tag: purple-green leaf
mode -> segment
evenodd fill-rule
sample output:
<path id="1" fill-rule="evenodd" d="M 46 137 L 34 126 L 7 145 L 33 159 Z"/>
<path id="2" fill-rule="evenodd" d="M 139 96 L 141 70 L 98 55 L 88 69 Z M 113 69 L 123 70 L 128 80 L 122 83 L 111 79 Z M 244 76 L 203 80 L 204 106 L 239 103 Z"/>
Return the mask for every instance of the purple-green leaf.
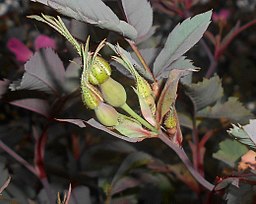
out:
<path id="1" fill-rule="evenodd" d="M 176 26 L 169 35 L 164 46 L 164 47 L 157 57 L 154 63 L 153 70 L 154 76 L 159 79 L 161 75 L 170 65 L 170 64 L 179 58 L 183 55 L 199 41 L 208 27 L 212 13 L 212 10 L 204 13 L 197 15 L 192 18 L 188 18 L 181 23 Z"/>
<path id="2" fill-rule="evenodd" d="M 12 89 L 17 90 L 23 89 L 32 90 L 39 90 L 48 93 L 60 94 L 58 93 L 63 91 L 65 78 L 65 70 L 62 62 L 58 56 L 50 47 L 46 49 L 42 49 L 36 52 L 25 65 L 25 72 L 19 85 L 15 84 L 12 84 Z"/>
<path id="3" fill-rule="evenodd" d="M 245 123 L 249 121 L 249 119 L 253 118 L 253 116 L 251 112 L 243 106 L 241 102 L 238 101 L 238 98 L 234 97 L 229 97 L 227 101 L 221 102 L 223 101 L 218 101 L 217 103 L 212 106 L 209 106 L 197 112 L 196 115 L 197 117 L 210 118 L 216 118 L 214 119 L 224 118 L 228 119 L 232 122 L 237 123 Z"/>
<path id="4" fill-rule="evenodd" d="M 216 74 L 215 76 L 209 79 L 205 79 L 201 82 L 200 82 L 193 84 L 187 84 L 185 87 L 185 92 L 194 104 L 194 108 L 196 112 L 202 109 L 215 103 L 223 97 L 223 90 L 221 82 L 221 80 Z"/>
<path id="5" fill-rule="evenodd" d="M 170 71 L 174 69 L 178 69 L 192 71 L 199 71 L 200 68 L 194 66 L 192 60 L 188 59 L 184 56 L 183 56 L 179 58 L 173 62 L 172 62 L 168 68 L 164 70 L 160 76 L 163 78 L 168 78 L 169 74 Z"/>
<path id="6" fill-rule="evenodd" d="M 62 14 L 80 21 L 95 25 L 99 27 L 104 29 L 108 29 L 119 33 L 126 37 L 132 39 L 136 39 L 137 35 L 137 32 L 135 28 L 127 23 L 119 19 L 116 15 L 103 1 L 99 0 L 43 0 L 30 0 L 35 2 L 39 2 L 48 6 L 49 6 L 57 11 Z"/>
<path id="7" fill-rule="evenodd" d="M 49 104 L 46 100 L 35 98 L 30 98 L 26 99 L 21 99 L 9 102 L 10 104 L 26 109 L 31 111 L 42 115 L 46 117 L 49 117 L 50 112 L 50 108 Z"/>
<path id="8" fill-rule="evenodd" d="M 153 9 L 152 9 L 149 1 L 147 0 L 122 0 L 122 4 L 126 18 L 129 24 L 133 26 L 137 31 L 138 34 L 137 39 L 140 39 L 144 37 L 150 30 L 152 26 L 153 22 Z"/>

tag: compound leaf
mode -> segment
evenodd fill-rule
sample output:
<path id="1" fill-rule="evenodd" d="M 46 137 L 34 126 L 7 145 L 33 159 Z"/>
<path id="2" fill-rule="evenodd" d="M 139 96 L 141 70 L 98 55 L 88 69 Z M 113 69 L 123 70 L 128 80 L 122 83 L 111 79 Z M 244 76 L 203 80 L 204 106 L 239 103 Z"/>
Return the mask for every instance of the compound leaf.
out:
<path id="1" fill-rule="evenodd" d="M 197 43 L 202 37 L 207 28 L 210 23 L 210 19 L 212 14 L 212 10 L 207 12 L 203 13 L 187 19 L 180 24 L 177 25 L 169 35 L 164 46 L 164 47 L 157 57 L 154 63 L 153 70 L 155 77 L 158 79 L 162 72 L 170 66 L 170 64 L 179 58 Z"/>
<path id="2" fill-rule="evenodd" d="M 213 104 L 223 96 L 223 90 L 220 79 L 217 75 L 209 79 L 205 79 L 201 82 L 200 82 L 193 84 L 185 85 L 185 92 L 193 102 L 195 111 L 196 112 L 208 106 Z"/>
<path id="3" fill-rule="evenodd" d="M 201 117 L 210 118 L 214 118 L 216 119 L 221 118 L 225 118 L 230 120 L 233 122 L 239 122 L 243 123 L 248 122 L 249 119 L 253 117 L 252 116 L 251 112 L 247 109 L 240 103 L 236 97 L 229 97 L 227 101 L 223 102 L 218 102 L 213 106 L 212 107 L 210 106 L 203 109 L 196 113 L 196 116 Z"/>
<path id="4" fill-rule="evenodd" d="M 108 29 L 119 33 L 131 39 L 136 39 L 137 35 L 137 32 L 135 28 L 127 23 L 119 19 L 107 5 L 100 0 L 71 0 L 73 1 L 67 0 L 31 0 L 37 2 L 47 5 L 56 10 L 62 14 L 80 21 L 95 25 L 99 27 L 104 29 Z"/>
<path id="5" fill-rule="evenodd" d="M 194 66 L 192 60 L 188 59 L 184 56 L 183 56 L 179 58 L 172 63 L 171 64 L 168 68 L 163 71 L 161 75 L 162 78 L 168 78 L 169 74 L 170 71 L 174 69 L 188 70 L 193 71 L 198 71 L 199 69 L 199 68 Z"/>
<path id="6" fill-rule="evenodd" d="M 65 78 L 65 70 L 62 62 L 58 56 L 51 48 L 43 49 L 36 52 L 25 65 L 25 72 L 19 85 L 14 83 L 9 86 L 13 90 L 18 90 L 22 89 L 31 90 L 37 90 L 42 91 L 48 93 L 57 94 L 60 92 L 62 92 Z"/>
<path id="7" fill-rule="evenodd" d="M 148 0 L 122 0 L 122 4 L 128 23 L 134 27 L 137 31 L 138 35 L 137 38 L 141 38 L 147 34 L 150 30 L 152 26 L 153 22 L 153 10 Z"/>
<path id="8" fill-rule="evenodd" d="M 46 117 L 48 117 L 50 113 L 50 108 L 49 104 L 46 100 L 42 99 L 34 98 L 28 98 L 26 99 L 21 99 L 9 102 L 10 104 L 26 109 L 31 111 L 42 115 Z"/>

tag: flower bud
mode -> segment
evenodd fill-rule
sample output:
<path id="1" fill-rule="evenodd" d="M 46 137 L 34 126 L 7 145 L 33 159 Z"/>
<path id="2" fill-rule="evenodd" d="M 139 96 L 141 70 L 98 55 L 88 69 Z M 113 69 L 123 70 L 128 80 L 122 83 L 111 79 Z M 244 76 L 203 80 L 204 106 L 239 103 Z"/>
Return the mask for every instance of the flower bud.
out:
<path id="1" fill-rule="evenodd" d="M 109 127 L 114 126 L 118 124 L 118 119 L 119 115 L 117 111 L 111 106 L 102 102 L 102 104 L 101 102 L 97 108 L 95 108 L 95 113 L 97 118 L 100 123 L 104 125 Z"/>
<path id="2" fill-rule="evenodd" d="M 85 105 L 90 109 L 94 109 L 99 106 L 99 105 L 103 100 L 100 93 L 96 88 L 89 84 L 83 84 L 81 85 L 82 93 L 82 100 Z"/>
<path id="3" fill-rule="evenodd" d="M 94 85 L 98 85 L 103 83 L 110 77 L 111 73 L 111 68 L 108 62 L 101 57 L 97 56 L 96 56 L 94 60 L 94 62 L 90 68 L 89 78 L 89 82 Z"/>
<path id="4" fill-rule="evenodd" d="M 143 78 L 139 76 L 137 76 L 137 90 L 138 92 L 142 97 L 147 104 L 148 104 L 153 115 L 155 114 L 156 110 L 155 100 L 152 94 L 153 94 L 153 92 L 148 82 Z"/>
<path id="5" fill-rule="evenodd" d="M 124 88 L 121 84 L 110 77 L 109 79 L 100 85 L 100 87 L 104 100 L 109 104 L 115 107 L 119 107 L 125 104 L 127 99 L 126 92 Z"/>
<path id="6" fill-rule="evenodd" d="M 175 110 L 172 106 L 169 111 L 165 116 L 164 120 L 164 124 L 167 129 L 167 132 L 171 134 L 175 134 L 177 129 L 176 126 L 177 128 L 177 121 L 176 117 Z"/>
<path id="7" fill-rule="evenodd" d="M 145 98 L 151 95 L 152 95 L 152 90 L 149 84 L 145 79 L 140 76 L 137 76 L 137 89 L 140 94 L 143 98 Z"/>

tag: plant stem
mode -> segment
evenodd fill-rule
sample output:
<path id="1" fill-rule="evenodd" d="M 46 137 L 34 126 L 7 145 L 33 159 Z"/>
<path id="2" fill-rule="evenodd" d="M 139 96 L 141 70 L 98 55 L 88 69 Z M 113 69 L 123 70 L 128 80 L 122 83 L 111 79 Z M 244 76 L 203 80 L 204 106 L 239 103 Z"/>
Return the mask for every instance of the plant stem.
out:
<path id="1" fill-rule="evenodd" d="M 43 186 L 49 200 L 50 204 L 55 204 L 55 201 L 54 196 L 52 192 L 51 188 L 48 181 L 47 177 L 43 178 L 40 179 L 40 180 Z"/>
<path id="2" fill-rule="evenodd" d="M 135 43 L 132 41 L 128 39 L 125 40 L 128 42 L 132 49 L 135 53 L 138 58 L 142 64 L 145 70 L 150 74 L 154 81 L 154 82 L 158 82 L 157 81 L 151 71 L 144 59 Z"/>
<path id="3" fill-rule="evenodd" d="M 2 149 L 11 156 L 22 165 L 25 167 L 31 172 L 35 175 L 38 176 L 36 171 L 34 167 L 25 160 L 11 149 L 0 140 L 0 148 Z"/>
<path id="4" fill-rule="evenodd" d="M 210 78 L 215 71 L 218 63 L 217 62 L 215 59 L 214 61 L 212 61 L 205 76 L 206 78 Z"/>
<path id="5" fill-rule="evenodd" d="M 236 30 L 234 32 L 226 41 L 227 42 L 222 43 L 222 44 L 218 50 L 218 53 L 216 54 L 218 57 L 222 55 L 222 53 L 226 50 L 229 45 L 237 35 L 238 35 L 243 31 L 252 26 L 256 24 L 256 19 L 253 20 L 242 26 Z"/>
<path id="6" fill-rule="evenodd" d="M 204 49 L 209 59 L 210 63 L 210 65 L 208 69 L 206 74 L 205 75 L 206 78 L 210 78 L 213 73 L 214 73 L 217 66 L 217 62 L 215 58 L 210 49 L 204 40 L 205 39 L 201 39 L 200 42 L 200 43 Z"/>
<path id="7" fill-rule="evenodd" d="M 167 136 L 162 132 L 159 135 L 159 139 L 160 139 L 174 151 L 179 157 L 188 169 L 194 178 L 203 186 L 210 191 L 211 191 L 214 189 L 214 185 L 210 183 L 195 170 L 192 165 L 189 159 L 183 149 L 179 147 L 175 144 L 171 142 Z"/>
<path id="8" fill-rule="evenodd" d="M 139 121 L 139 122 L 150 130 L 154 132 L 157 132 L 157 130 L 151 125 L 140 116 L 135 112 L 133 112 L 135 111 L 131 109 L 127 103 L 126 103 L 120 107 L 122 108 L 122 109 L 129 114 L 135 119 Z"/>
<path id="9" fill-rule="evenodd" d="M 195 146 L 194 151 L 192 151 L 193 155 L 193 163 L 195 170 L 197 170 L 198 172 L 199 168 L 198 167 L 199 163 L 200 149 L 197 147 L 199 147 L 199 143 L 198 132 L 196 124 L 196 120 L 194 118 L 193 123 L 192 137 L 194 146 Z"/>

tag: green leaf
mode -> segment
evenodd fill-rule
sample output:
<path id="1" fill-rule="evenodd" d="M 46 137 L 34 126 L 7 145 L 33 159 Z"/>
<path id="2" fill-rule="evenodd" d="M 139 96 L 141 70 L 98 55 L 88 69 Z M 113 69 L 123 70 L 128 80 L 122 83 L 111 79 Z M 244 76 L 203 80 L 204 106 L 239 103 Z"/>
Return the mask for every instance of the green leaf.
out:
<path id="1" fill-rule="evenodd" d="M 169 35 L 164 46 L 164 47 L 155 60 L 153 68 L 153 72 L 156 78 L 160 77 L 162 72 L 170 66 L 172 62 L 173 62 L 179 58 L 184 54 L 198 42 L 202 37 L 207 28 L 210 23 L 210 19 L 213 11 L 209 11 L 204 13 L 197 15 L 195 17 L 187 19 L 180 24 L 177 25 Z"/>
<path id="2" fill-rule="evenodd" d="M 234 168 L 235 166 L 235 164 L 240 158 L 242 156 L 248 151 L 248 148 L 244 145 L 234 140 L 228 139 L 226 139 L 219 144 L 219 151 L 213 154 L 213 158 L 215 158 L 222 161 L 230 166 Z"/>
<path id="3" fill-rule="evenodd" d="M 185 56 L 183 56 L 173 62 L 169 67 L 162 72 L 161 77 L 164 78 L 168 78 L 169 74 L 170 71 L 174 69 L 178 69 L 192 71 L 199 71 L 200 68 L 194 66 L 192 60 L 188 59 L 187 60 Z"/>
<path id="4" fill-rule="evenodd" d="M 252 120 L 250 120 L 250 123 L 244 126 L 241 126 L 239 123 L 238 126 L 232 124 L 233 127 L 228 130 L 228 133 L 236 139 L 241 143 L 246 145 L 250 147 L 251 148 L 256 149 L 256 119 Z"/>
<path id="5" fill-rule="evenodd" d="M 220 78 L 216 75 L 215 76 L 209 79 L 205 79 L 201 82 L 194 84 L 185 85 L 185 92 L 192 101 L 194 105 L 195 112 L 196 112 L 208 106 L 213 104 L 223 96 L 223 90 Z"/>
<path id="6" fill-rule="evenodd" d="M 211 118 L 219 119 L 220 118 L 225 118 L 231 120 L 231 122 L 236 122 L 245 123 L 249 121 L 249 119 L 253 117 L 253 116 L 250 111 L 243 106 L 238 100 L 236 97 L 229 97 L 227 101 L 223 102 L 218 102 L 213 106 L 209 106 L 203 109 L 196 113 L 197 118 L 198 117 Z"/>
<path id="7" fill-rule="evenodd" d="M 152 26 L 153 22 L 153 10 L 148 0 L 122 0 L 122 4 L 127 20 L 127 22 L 131 25 L 136 29 L 138 34 L 137 39 L 141 38 L 147 34 L 150 30 Z"/>
<path id="8" fill-rule="evenodd" d="M 32 0 L 32 1 L 41 3 L 51 7 L 57 11 L 62 14 L 80 21 L 95 25 L 99 27 L 104 29 L 108 29 L 119 33 L 126 37 L 132 39 L 136 39 L 137 35 L 137 32 L 135 28 L 127 23 L 119 19 L 108 6 L 107 6 L 100 0 L 71 0 L 73 1 L 67 0 Z"/>

